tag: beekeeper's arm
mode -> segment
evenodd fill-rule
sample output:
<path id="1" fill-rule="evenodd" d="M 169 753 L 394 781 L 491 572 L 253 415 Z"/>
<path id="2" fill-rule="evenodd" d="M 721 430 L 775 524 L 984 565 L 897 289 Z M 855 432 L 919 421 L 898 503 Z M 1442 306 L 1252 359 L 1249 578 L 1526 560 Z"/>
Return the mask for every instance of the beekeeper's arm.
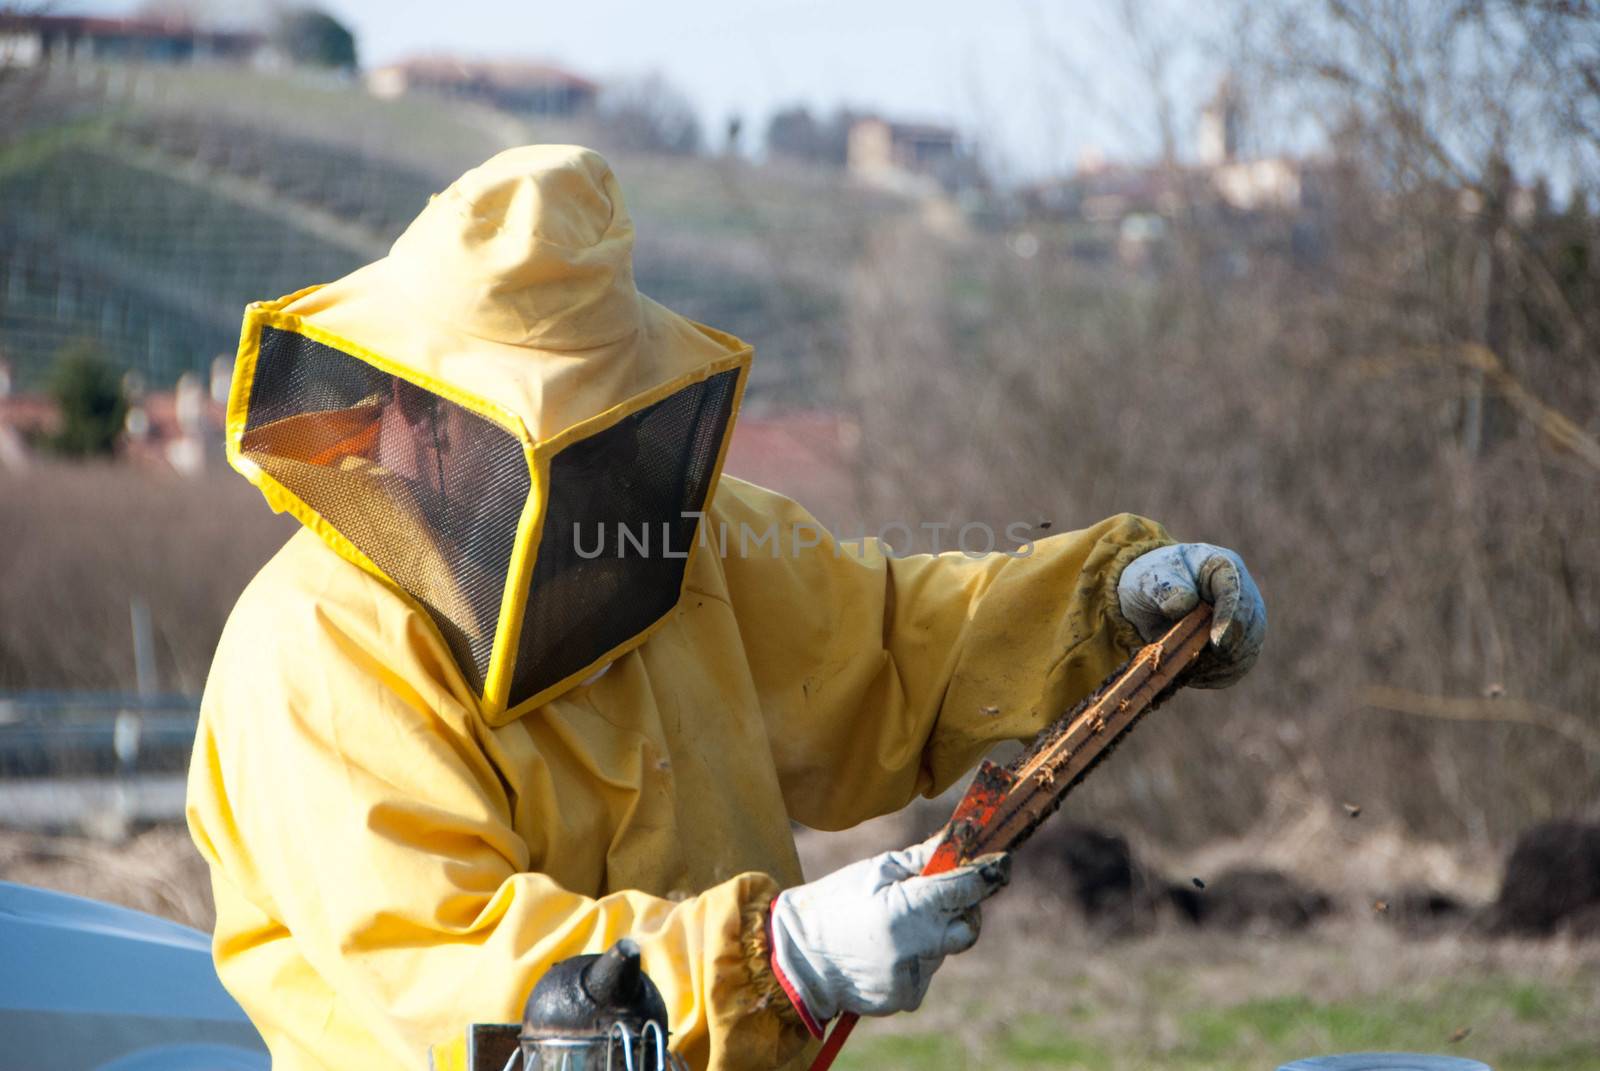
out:
<path id="1" fill-rule="evenodd" d="M 806 1035 L 770 972 L 763 924 L 776 884 L 767 876 L 748 872 L 679 902 L 627 891 L 594 899 L 572 893 L 537 871 L 542 863 L 513 831 L 507 791 L 476 738 L 482 731 L 448 683 L 447 654 L 414 613 L 343 599 L 309 609 L 288 599 L 271 606 L 286 619 L 234 618 L 224 636 L 191 771 L 191 829 L 216 874 L 248 875 L 319 977 L 383 1044 L 397 1067 L 424 1067 L 429 1046 L 457 1039 L 470 1021 L 515 1021 L 535 980 L 554 962 L 632 936 L 666 1001 L 675 1042 L 698 1067 L 771 1068 L 796 1051 Z M 218 947 L 222 977 L 254 1016 L 301 1003 L 282 991 L 294 978 L 265 980 L 250 973 L 248 950 Z M 321 1011 L 307 1021 L 277 1025 L 292 1037 L 315 1036 Z M 278 987 L 268 1008 L 252 1008 L 251 994 Z"/>
<path id="2" fill-rule="evenodd" d="M 728 535 L 723 570 L 768 724 L 787 805 L 793 818 L 816 828 L 837 829 L 900 808 L 918 793 L 934 794 L 952 783 L 998 740 L 1028 737 L 1071 707 L 1132 654 L 1142 638 L 1118 607 L 1117 583 L 1127 564 L 1172 540 L 1158 524 L 1132 515 L 1118 515 L 1084 530 L 1039 539 L 1024 558 L 995 553 L 977 560 L 959 553 L 890 558 L 876 541 L 838 544 L 795 502 L 740 481 L 724 478 L 717 491 L 708 536 Z M 741 526 L 758 534 L 776 526 L 779 546 L 740 540 Z"/>

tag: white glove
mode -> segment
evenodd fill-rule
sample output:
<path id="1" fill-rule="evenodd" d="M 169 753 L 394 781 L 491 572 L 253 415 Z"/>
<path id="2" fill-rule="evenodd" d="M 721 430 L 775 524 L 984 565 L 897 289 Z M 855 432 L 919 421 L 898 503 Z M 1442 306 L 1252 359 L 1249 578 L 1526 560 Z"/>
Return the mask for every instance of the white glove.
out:
<path id="1" fill-rule="evenodd" d="M 1224 688 L 1240 680 L 1255 662 L 1263 644 L 1267 626 L 1266 608 L 1256 585 L 1237 553 L 1205 543 L 1167 545 L 1139 556 L 1124 569 L 1117 586 L 1121 612 L 1147 642 L 1153 641 L 1203 600 L 1213 606 L 1210 643 L 1198 660 L 1187 683 L 1202 688 Z"/>
<path id="2" fill-rule="evenodd" d="M 980 926 L 978 904 L 1009 882 L 1010 856 L 998 852 L 946 873 L 924 877 L 918 875 L 937 846 L 937 836 L 917 846 L 887 853 L 847 866 L 816 881 L 784 891 L 774 900 L 771 915 L 772 964 L 784 989 L 814 1035 L 821 1037 L 821 1025 L 843 1010 L 868 1015 L 883 1015 L 919 1007 L 933 974 L 947 955 L 966 950 L 976 941 Z"/>

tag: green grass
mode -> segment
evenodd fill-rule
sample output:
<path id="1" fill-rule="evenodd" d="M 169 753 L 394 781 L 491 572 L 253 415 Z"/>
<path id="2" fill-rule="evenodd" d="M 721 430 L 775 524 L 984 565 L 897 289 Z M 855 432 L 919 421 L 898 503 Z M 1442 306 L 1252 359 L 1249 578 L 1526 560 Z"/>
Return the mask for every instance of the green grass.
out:
<path id="1" fill-rule="evenodd" d="M 384 246 L 445 181 L 508 145 L 535 140 L 588 141 L 601 131 L 498 113 L 480 106 L 423 94 L 378 101 L 355 82 L 294 72 L 269 73 L 225 67 L 134 67 L 106 65 L 53 74 L 62 102 L 36 116 L 38 127 L 0 148 L 0 245 L 33 243 L 0 267 L 0 341 L 28 388 L 43 380 L 55 352 L 82 336 L 100 340 L 110 357 L 160 385 L 232 348 L 243 304 L 341 276 Z M 764 357 L 756 388 L 806 383 L 808 405 L 827 402 L 826 379 L 804 370 L 835 357 L 850 270 L 871 227 L 906 208 L 894 199 L 856 189 L 837 174 L 754 167 L 718 159 L 623 154 L 615 161 L 642 238 L 637 273 L 641 289 L 676 310 L 757 343 Z M 191 167 L 189 135 L 198 129 L 256 146 L 245 163 L 217 173 L 214 151 Z M 370 231 L 372 251 L 332 240 L 315 222 L 328 214 Z M 78 118 L 86 100 L 96 102 L 92 117 Z"/>
<path id="2" fill-rule="evenodd" d="M 1169 979 L 1149 979 L 1176 1005 L 1176 1044 L 1169 1044 L 1114 1014 L 1099 1018 L 1076 1003 L 1060 1017 L 1032 1014 L 998 1021 L 990 1008 L 974 1008 L 970 1021 L 979 1031 L 873 1034 L 869 1023 L 838 1060 L 841 1069 L 934 1067 L 956 1069 L 1076 1068 L 1085 1071 L 1269 1069 L 1289 1060 L 1315 1054 L 1361 1051 L 1415 1051 L 1453 1054 L 1481 1060 L 1502 1071 L 1600 1071 L 1600 1037 L 1594 1036 L 1592 991 L 1586 982 L 1572 986 L 1489 976 L 1468 981 L 1446 981 L 1397 996 L 1380 995 L 1322 1002 L 1301 994 L 1195 1007 L 1217 994 L 1171 985 Z"/>
<path id="3" fill-rule="evenodd" d="M 874 1069 L 881 1071 L 896 1071 L 900 1069 L 944 1068 L 954 1069 L 967 1067 L 966 1049 L 958 1039 L 934 1035 L 913 1035 L 853 1038 L 834 1065 L 842 1071 L 847 1068 Z"/>
<path id="4" fill-rule="evenodd" d="M 107 77 L 125 79 L 128 104 L 140 112 L 212 116 L 337 145 L 350 146 L 446 176 L 460 171 L 511 145 L 538 137 L 524 122 L 460 102 L 424 94 L 383 101 L 373 97 L 356 81 L 304 72 L 266 72 L 223 66 L 146 67 L 129 69 L 107 66 Z"/>
<path id="5" fill-rule="evenodd" d="M 166 68 L 106 66 L 77 69 L 60 96 L 74 102 L 94 84 L 100 105 L 89 119 L 62 104 L 26 134 L 0 147 L 0 248 L 16 243 L 23 252 L 0 262 L 0 339 L 27 390 L 44 380 L 55 353 L 80 338 L 94 338 L 117 364 L 140 369 L 158 387 L 232 349 L 243 304 L 339 277 L 382 250 L 444 181 L 510 143 L 534 140 L 591 140 L 580 131 L 428 95 L 376 100 L 356 83 L 295 73 L 266 73 L 222 67 Z M 618 162 L 644 240 L 636 266 L 641 289 L 679 312 L 758 343 L 764 359 L 756 390 L 805 382 L 810 405 L 828 401 L 819 377 L 791 371 L 834 353 L 849 265 L 872 222 L 902 208 L 884 198 L 853 189 L 836 174 L 796 174 L 716 160 L 632 155 Z M 333 240 L 315 221 L 330 216 L 367 230 L 372 249 Z M 219 135 L 253 148 L 243 164 L 218 172 L 214 149 Z M 190 167 L 195 131 L 207 132 L 213 153 Z"/>
<path id="6" fill-rule="evenodd" d="M 1229 1066 L 1246 1056 L 1288 1059 L 1297 1054 L 1348 1051 L 1409 1051 L 1454 1052 L 1485 1060 L 1503 1071 L 1524 1067 L 1600 1068 L 1600 1039 L 1581 1058 L 1562 1026 L 1573 1009 L 1568 995 L 1534 982 L 1445 983 L 1429 994 L 1320 1003 L 1301 995 L 1249 1001 L 1221 1009 L 1190 1012 L 1182 1019 L 1185 1042 L 1172 1054 L 1175 1066 Z M 1518 1023 L 1547 1027 L 1532 1034 L 1514 1028 Z"/>
<path id="7" fill-rule="evenodd" d="M 63 149 L 97 141 L 106 137 L 112 126 L 111 117 L 104 115 L 91 118 L 82 118 L 29 131 L 14 141 L 0 148 L 0 180 L 42 165 Z"/>
<path id="8" fill-rule="evenodd" d="M 993 1052 L 996 1058 L 1019 1067 L 1094 1069 L 1109 1066 L 1109 1055 L 1100 1044 L 1071 1035 L 1055 1018 L 1038 1015 L 1028 1015 L 1020 1018 L 1002 1031 L 995 1040 Z"/>

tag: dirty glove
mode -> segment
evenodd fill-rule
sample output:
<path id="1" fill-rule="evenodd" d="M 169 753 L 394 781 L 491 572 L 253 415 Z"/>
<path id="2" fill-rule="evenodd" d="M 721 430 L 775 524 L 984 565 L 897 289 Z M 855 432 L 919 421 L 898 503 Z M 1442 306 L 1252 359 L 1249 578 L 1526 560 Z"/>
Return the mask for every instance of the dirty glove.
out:
<path id="1" fill-rule="evenodd" d="M 1175 622 L 1204 601 L 1213 606 L 1210 643 L 1197 660 L 1187 683 L 1200 688 L 1223 688 L 1239 681 L 1254 663 L 1264 642 L 1267 620 L 1263 599 L 1240 557 L 1232 551 L 1204 543 L 1167 545 L 1139 556 L 1125 568 L 1117 585 L 1121 612 L 1147 642 L 1155 640 Z"/>
<path id="2" fill-rule="evenodd" d="M 779 980 L 813 1036 L 822 1036 L 822 1024 L 841 1011 L 880 1016 L 918 1007 L 943 957 L 969 948 L 977 939 L 980 923 L 978 904 L 1009 882 L 1010 856 L 998 852 L 946 873 L 925 877 L 918 874 L 937 847 L 938 836 L 917 846 L 887 853 L 848 866 L 811 883 L 786 890 L 773 901 L 771 916 L 772 965 Z"/>

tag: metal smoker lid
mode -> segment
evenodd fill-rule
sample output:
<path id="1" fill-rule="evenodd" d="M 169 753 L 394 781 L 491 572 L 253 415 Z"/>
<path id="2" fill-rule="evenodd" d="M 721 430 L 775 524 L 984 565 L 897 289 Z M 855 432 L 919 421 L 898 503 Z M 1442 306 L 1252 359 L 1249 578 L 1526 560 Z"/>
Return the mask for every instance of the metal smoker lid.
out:
<path id="1" fill-rule="evenodd" d="M 554 964 L 534 987 L 525 1005 L 521 1036 L 523 1040 L 609 1037 L 615 1023 L 622 1022 L 635 1037 L 641 1034 L 648 1022 L 654 1021 L 665 1036 L 668 1011 L 658 989 L 642 968 L 640 949 L 632 939 L 623 936 L 604 954 L 579 955 Z"/>
<path id="2" fill-rule="evenodd" d="M 1389 1052 L 1385 1053 L 1360 1053 L 1320 1056 L 1298 1060 L 1280 1066 L 1276 1071 L 1493 1071 L 1488 1065 L 1474 1060 L 1448 1056 L 1410 1053 Z"/>

